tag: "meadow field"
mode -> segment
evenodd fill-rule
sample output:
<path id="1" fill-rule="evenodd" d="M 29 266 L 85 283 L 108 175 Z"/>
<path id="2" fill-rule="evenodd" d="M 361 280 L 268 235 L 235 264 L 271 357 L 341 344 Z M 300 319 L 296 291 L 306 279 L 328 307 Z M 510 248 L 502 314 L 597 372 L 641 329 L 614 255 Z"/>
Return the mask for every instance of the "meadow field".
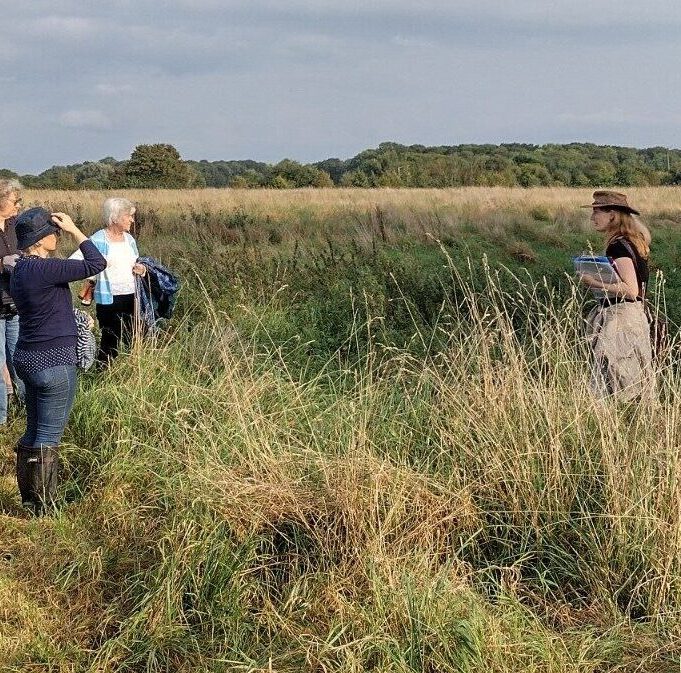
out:
<path id="1" fill-rule="evenodd" d="M 173 268 L 184 281 L 177 313 L 158 338 L 138 344 L 103 374 L 85 373 L 64 439 L 61 505 L 50 517 L 28 519 L 20 506 L 13 475 L 13 447 L 23 428 L 19 411 L 0 434 L 0 672 L 160 672 L 469 673 L 599 673 L 607 671 L 667 673 L 679 670 L 681 654 L 681 376 L 677 342 L 659 366 L 658 398 L 644 408 L 596 402 L 590 397 L 582 318 L 589 302 L 570 277 L 572 254 L 602 245 L 588 225 L 591 190 L 466 188 L 447 190 L 159 190 L 122 193 L 139 204 L 139 248 Z M 681 189 L 670 187 L 626 190 L 653 231 L 654 298 L 676 324 L 681 323 Z M 97 229 L 102 192 L 33 192 L 23 201 L 69 212 L 88 232 Z"/>

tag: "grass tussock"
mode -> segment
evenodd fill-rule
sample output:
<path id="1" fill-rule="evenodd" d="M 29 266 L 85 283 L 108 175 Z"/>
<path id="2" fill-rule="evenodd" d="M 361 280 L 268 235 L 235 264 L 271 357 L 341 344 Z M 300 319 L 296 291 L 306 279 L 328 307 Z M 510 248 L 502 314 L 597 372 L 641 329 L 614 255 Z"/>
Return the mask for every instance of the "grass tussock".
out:
<path id="1" fill-rule="evenodd" d="M 669 399 L 646 410 L 594 403 L 589 397 L 576 301 L 558 307 L 539 304 L 537 287 L 502 288 L 490 273 L 486 294 L 467 293 L 467 330 L 456 329 L 457 306 L 441 329 L 447 333 L 448 347 L 423 359 L 395 349 L 369 348 L 355 367 L 330 366 L 310 376 L 295 375 L 277 350 L 256 349 L 219 310 L 199 325 L 186 321 L 160 340 L 139 346 L 104 377 L 85 377 L 64 448 L 67 502 L 54 517 L 34 521 L 18 517 L 10 478 L 3 479 L 1 541 L 6 552 L 0 601 L 4 624 L 3 670 L 58 670 L 137 671 L 367 671 L 519 671 L 670 670 L 679 653 L 681 555 L 677 427 L 681 409 L 673 370 L 661 374 Z M 533 301 L 536 324 L 524 332 L 515 327 L 516 312 Z"/>
<path id="2" fill-rule="evenodd" d="M 199 229 L 188 228 L 186 207 L 200 208 L 206 193 L 179 193 L 131 195 L 164 213 L 140 234 L 146 250 L 170 260 L 186 282 L 177 318 L 161 337 L 137 345 L 104 375 L 85 374 L 65 438 L 62 501 L 53 516 L 28 520 L 20 509 L 12 472 L 12 446 L 22 429 L 18 415 L 1 431 L 0 492 L 0 671 L 184 672 L 259 671 L 571 673 L 676 671 L 681 653 L 681 501 L 678 451 L 681 408 L 677 347 L 659 369 L 657 400 L 644 408 L 593 402 L 588 389 L 588 354 L 582 331 L 583 298 L 560 268 L 544 275 L 565 252 L 552 242 L 571 221 L 570 250 L 584 233 L 568 210 L 589 195 L 540 190 L 518 193 L 496 189 L 417 192 L 374 191 L 224 192 Z M 278 213 L 289 218 L 278 241 L 243 243 Z M 350 228 L 284 249 L 336 216 Z M 94 209 L 102 194 L 54 194 Z M 228 242 L 224 231 L 235 231 L 240 245 Z M 499 199 L 517 199 L 500 213 Z M 666 298 L 676 301 L 672 275 Z M 640 195 L 657 204 L 652 189 Z"/>

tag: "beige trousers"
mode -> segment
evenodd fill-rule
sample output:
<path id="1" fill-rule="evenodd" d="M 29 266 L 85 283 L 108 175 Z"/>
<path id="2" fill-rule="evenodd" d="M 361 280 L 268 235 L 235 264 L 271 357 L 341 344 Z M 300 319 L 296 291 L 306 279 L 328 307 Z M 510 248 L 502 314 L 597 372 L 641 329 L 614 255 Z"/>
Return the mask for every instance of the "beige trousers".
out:
<path id="1" fill-rule="evenodd" d="M 642 302 L 620 302 L 607 307 L 596 306 L 587 317 L 587 336 L 594 356 L 591 380 L 591 389 L 596 397 L 602 398 L 612 395 L 620 401 L 628 401 L 636 399 L 650 399 L 654 392 L 654 378 L 649 327 Z"/>

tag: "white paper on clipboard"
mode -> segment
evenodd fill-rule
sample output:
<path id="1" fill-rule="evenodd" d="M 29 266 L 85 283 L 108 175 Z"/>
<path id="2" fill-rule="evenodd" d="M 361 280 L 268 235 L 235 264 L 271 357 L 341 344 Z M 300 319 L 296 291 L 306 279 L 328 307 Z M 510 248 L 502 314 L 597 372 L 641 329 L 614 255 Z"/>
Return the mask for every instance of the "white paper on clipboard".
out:
<path id="1" fill-rule="evenodd" d="M 573 258 L 574 269 L 577 274 L 584 274 L 592 276 L 598 279 L 605 284 L 612 284 L 619 283 L 621 279 L 610 259 L 604 256 L 586 255 L 581 255 Z M 589 288 L 596 298 L 602 298 L 606 297 L 615 298 L 616 294 L 607 292 L 599 288 Z"/>

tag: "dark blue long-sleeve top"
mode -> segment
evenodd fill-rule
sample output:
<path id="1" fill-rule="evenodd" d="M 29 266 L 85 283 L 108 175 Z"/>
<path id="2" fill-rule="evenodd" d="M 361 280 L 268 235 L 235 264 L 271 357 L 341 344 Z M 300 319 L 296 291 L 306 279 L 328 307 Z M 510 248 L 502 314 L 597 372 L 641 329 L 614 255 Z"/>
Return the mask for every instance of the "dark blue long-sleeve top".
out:
<path id="1" fill-rule="evenodd" d="M 19 316 L 19 337 L 16 348 L 23 350 L 43 350 L 76 345 L 77 331 L 68 282 L 84 279 L 99 273 L 106 268 L 106 260 L 89 239 L 79 245 L 84 260 L 49 258 L 42 258 L 35 256 L 20 257 L 11 276 L 10 293 L 15 303 Z"/>

